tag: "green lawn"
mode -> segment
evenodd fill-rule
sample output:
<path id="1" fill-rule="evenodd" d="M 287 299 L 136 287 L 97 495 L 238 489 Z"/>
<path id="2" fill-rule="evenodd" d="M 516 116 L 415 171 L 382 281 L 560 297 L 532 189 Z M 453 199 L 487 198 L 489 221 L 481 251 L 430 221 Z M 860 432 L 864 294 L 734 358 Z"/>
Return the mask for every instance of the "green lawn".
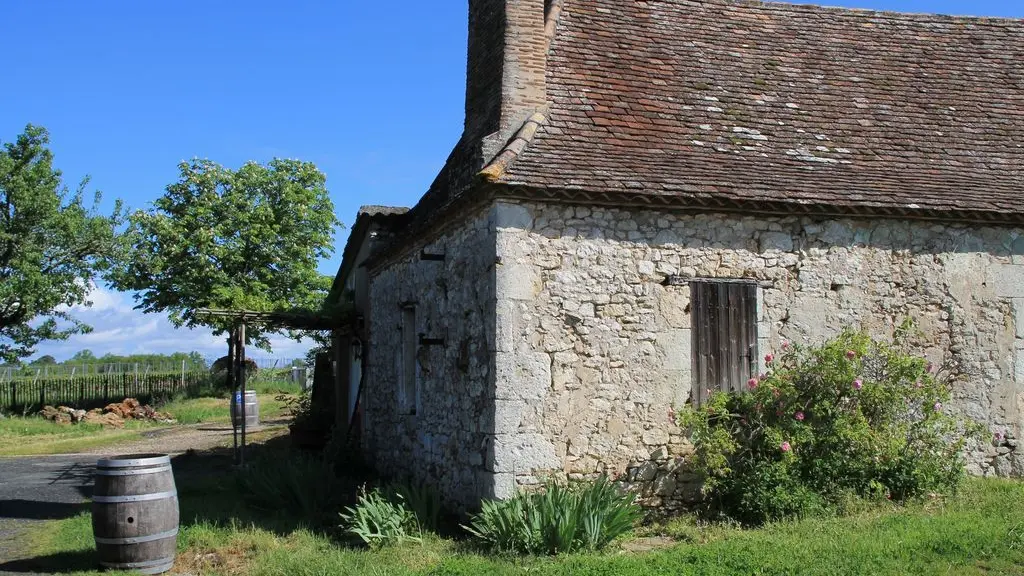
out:
<path id="1" fill-rule="evenodd" d="M 91 424 L 61 425 L 36 416 L 27 417 L 11 417 L 0 420 L 0 456 L 39 455 L 69 453 L 100 447 L 105 445 L 137 439 L 141 431 L 155 428 L 154 424 L 135 422 L 126 423 L 125 429 L 105 429 L 101 426 Z"/>
<path id="2" fill-rule="evenodd" d="M 87 424 L 58 424 L 36 416 L 3 418 L 0 422 L 0 456 L 67 454 L 139 439 L 141 432 L 168 426 L 160 423 L 128 421 L 123 429 L 106 429 L 99 425 Z M 167 413 L 183 425 L 205 423 L 227 423 L 230 418 L 228 398 L 192 398 L 172 401 L 160 407 L 160 411 Z M 258 395 L 261 417 L 267 419 L 283 418 L 289 414 L 285 402 L 277 399 L 278 394 Z"/>
<path id="3" fill-rule="evenodd" d="M 169 414 L 181 424 L 192 424 L 214 422 L 228 422 L 230 418 L 230 402 L 228 398 L 217 398 L 206 397 L 175 400 L 163 405 L 160 410 Z M 286 401 L 277 399 L 280 395 L 276 393 L 265 394 L 258 392 L 259 411 L 261 419 L 278 419 L 288 415 Z"/>
<path id="4" fill-rule="evenodd" d="M 327 536 L 306 530 L 284 510 L 268 515 L 248 510 L 238 498 L 233 482 L 224 481 L 230 470 L 226 468 L 213 475 L 193 476 L 186 470 L 178 474 L 183 527 L 179 541 L 178 571 L 200 574 L 309 575 L 329 574 L 374 575 L 637 575 L 908 575 L 1024 575 L 1024 483 L 998 480 L 972 480 L 958 497 L 899 508 L 892 506 L 875 507 L 847 518 L 812 519 L 747 530 L 721 525 L 701 526 L 686 517 L 664 526 L 643 529 L 643 533 L 667 535 L 682 539 L 664 550 L 640 553 L 626 552 L 620 547 L 604 554 L 543 558 L 500 558 L 474 553 L 467 543 L 428 536 L 423 543 L 375 551 L 342 547 Z M 49 523 L 32 536 L 41 567 L 89 570 L 93 564 L 89 515 Z"/>

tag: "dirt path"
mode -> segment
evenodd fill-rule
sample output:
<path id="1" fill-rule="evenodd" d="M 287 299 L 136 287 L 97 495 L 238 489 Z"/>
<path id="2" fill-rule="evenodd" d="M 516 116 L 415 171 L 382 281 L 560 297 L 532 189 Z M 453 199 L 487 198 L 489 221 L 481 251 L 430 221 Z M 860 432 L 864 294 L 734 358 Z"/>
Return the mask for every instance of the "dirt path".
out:
<path id="1" fill-rule="evenodd" d="M 183 425 L 142 432 L 141 439 L 112 446 L 105 446 L 85 451 L 81 454 L 98 455 L 155 453 L 176 455 L 191 450 L 207 450 L 213 448 L 231 446 L 233 442 L 233 431 L 229 423 Z M 272 420 L 263 422 L 259 427 L 247 430 L 247 434 L 257 435 L 281 429 L 287 425 L 287 420 Z"/>
<path id="2" fill-rule="evenodd" d="M 190 450 L 201 451 L 232 446 L 232 432 L 230 424 L 200 424 L 157 429 L 143 433 L 142 439 L 113 446 L 107 446 L 77 454 L 50 456 L 0 457 L 0 575 L 29 573 L 18 569 L 21 561 L 30 555 L 30 542 L 25 541 L 24 532 L 35 524 L 48 520 L 68 518 L 88 510 L 88 500 L 91 495 L 93 469 L 99 457 L 116 454 L 160 453 L 174 455 L 185 453 Z M 253 441 L 283 432 L 288 420 L 272 420 L 251 431 Z"/>

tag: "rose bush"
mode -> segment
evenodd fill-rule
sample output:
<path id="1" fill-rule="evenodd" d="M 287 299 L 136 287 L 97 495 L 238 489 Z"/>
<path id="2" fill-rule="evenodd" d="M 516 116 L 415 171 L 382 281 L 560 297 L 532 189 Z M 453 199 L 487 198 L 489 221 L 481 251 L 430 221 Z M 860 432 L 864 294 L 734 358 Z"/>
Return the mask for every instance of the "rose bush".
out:
<path id="1" fill-rule="evenodd" d="M 696 450 L 694 461 L 696 469 L 705 476 L 704 492 L 710 508 L 747 525 L 812 513 L 839 512 L 852 497 L 904 500 L 931 493 L 953 492 L 964 477 L 963 447 L 979 427 L 942 409 L 950 397 L 950 379 L 937 376 L 926 359 L 911 353 L 905 342 L 911 327 L 905 324 L 891 343 L 874 340 L 861 332 L 847 331 L 820 347 L 806 348 L 785 342 L 782 352 L 766 356 L 767 372 L 749 381 L 747 392 L 715 393 L 700 407 L 688 406 L 678 414 L 678 423 L 689 431 Z"/>

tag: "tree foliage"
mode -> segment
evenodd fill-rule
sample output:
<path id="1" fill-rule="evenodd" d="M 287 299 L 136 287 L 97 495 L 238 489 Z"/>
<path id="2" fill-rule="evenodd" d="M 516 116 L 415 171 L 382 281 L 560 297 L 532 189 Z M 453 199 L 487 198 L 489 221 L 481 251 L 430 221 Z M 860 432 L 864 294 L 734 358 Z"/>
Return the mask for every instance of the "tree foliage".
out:
<path id="1" fill-rule="evenodd" d="M 227 321 L 204 318 L 195 313 L 202 308 L 272 311 L 319 308 L 330 286 L 330 279 L 317 272 L 317 261 L 333 253 L 333 232 L 338 223 L 325 186 L 327 178 L 310 162 L 276 159 L 265 165 L 250 162 L 233 171 L 208 160 L 196 160 L 179 164 L 180 176 L 148 210 L 133 212 L 124 240 L 124 252 L 109 279 L 119 289 L 136 292 L 137 308 L 147 312 L 165 312 L 176 326 L 209 326 L 219 335 L 230 329 Z M 252 327 L 246 336 L 258 346 L 269 349 L 269 343 L 258 327 Z"/>
<path id="2" fill-rule="evenodd" d="M 90 207 L 85 200 L 86 179 L 73 193 L 63 184 L 61 172 L 53 167 L 53 156 L 48 147 L 50 137 L 44 128 L 29 125 L 14 143 L 6 143 L 0 151 L 0 361 L 13 362 L 34 352 L 34 347 L 42 341 L 67 339 L 70 335 L 88 332 L 90 328 L 74 319 L 67 311 L 73 306 L 88 304 L 88 294 L 94 278 L 104 269 L 115 248 L 117 230 L 123 219 L 120 202 L 109 217 L 98 215 L 100 193 L 95 193 Z"/>

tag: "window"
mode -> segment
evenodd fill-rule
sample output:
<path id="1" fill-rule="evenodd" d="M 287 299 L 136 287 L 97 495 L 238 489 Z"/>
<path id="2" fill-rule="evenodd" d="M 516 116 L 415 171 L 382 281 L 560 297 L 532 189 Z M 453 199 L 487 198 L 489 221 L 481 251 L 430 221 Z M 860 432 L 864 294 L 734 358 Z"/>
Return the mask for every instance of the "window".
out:
<path id="1" fill-rule="evenodd" d="M 418 336 L 416 332 L 416 313 L 415 306 L 407 305 L 402 307 L 401 328 L 401 348 L 399 374 L 399 407 L 403 414 L 415 415 L 419 404 L 419 383 L 417 366 Z"/>
<path id="2" fill-rule="evenodd" d="M 708 391 L 737 391 L 746 389 L 747 383 L 758 372 L 757 287 L 755 283 L 742 281 L 700 280 L 691 282 L 691 306 L 693 338 L 693 399 L 698 405 L 708 397 Z"/>

